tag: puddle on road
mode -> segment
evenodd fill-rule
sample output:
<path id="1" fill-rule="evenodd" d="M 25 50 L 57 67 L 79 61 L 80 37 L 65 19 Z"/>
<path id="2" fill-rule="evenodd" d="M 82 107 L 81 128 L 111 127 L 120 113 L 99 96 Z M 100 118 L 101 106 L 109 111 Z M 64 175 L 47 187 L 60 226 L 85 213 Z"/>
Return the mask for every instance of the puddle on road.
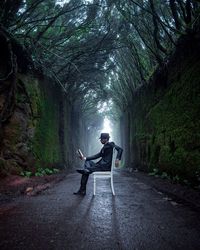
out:
<path id="1" fill-rule="evenodd" d="M 141 182 L 136 182 L 138 183 L 134 183 L 134 185 L 138 185 L 139 188 L 144 189 L 142 190 L 153 189 L 151 187 Z"/>
<path id="2" fill-rule="evenodd" d="M 171 198 L 169 197 L 163 197 L 162 200 L 169 201 L 172 206 L 179 206 L 182 204 L 178 203 Z"/>
<path id="3" fill-rule="evenodd" d="M 169 202 L 174 206 L 181 205 L 177 203 L 178 202 L 173 201 Z"/>
<path id="4" fill-rule="evenodd" d="M 163 199 L 167 201 L 171 201 L 172 199 L 168 197 L 163 197 Z"/>

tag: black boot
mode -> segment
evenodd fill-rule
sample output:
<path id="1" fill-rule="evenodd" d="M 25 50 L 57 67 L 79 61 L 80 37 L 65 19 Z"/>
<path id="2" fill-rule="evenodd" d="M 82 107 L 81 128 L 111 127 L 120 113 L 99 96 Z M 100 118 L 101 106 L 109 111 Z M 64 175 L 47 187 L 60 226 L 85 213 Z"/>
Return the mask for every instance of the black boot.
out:
<path id="1" fill-rule="evenodd" d="M 86 195 L 86 187 L 89 176 L 89 174 L 82 174 L 81 182 L 80 189 L 76 192 L 73 193 L 76 195 L 84 195 L 82 196 Z"/>
<path id="2" fill-rule="evenodd" d="M 79 191 L 72 193 L 75 195 L 82 195 L 82 196 L 86 195 L 86 190 L 77 190 Z"/>

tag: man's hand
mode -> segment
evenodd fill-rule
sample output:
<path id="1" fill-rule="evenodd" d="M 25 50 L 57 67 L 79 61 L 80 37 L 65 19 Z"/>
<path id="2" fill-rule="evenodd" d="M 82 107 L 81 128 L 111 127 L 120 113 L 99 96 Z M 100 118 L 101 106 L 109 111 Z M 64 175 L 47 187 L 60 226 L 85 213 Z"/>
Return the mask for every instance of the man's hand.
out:
<path id="1" fill-rule="evenodd" d="M 119 167 L 119 163 L 120 163 L 118 158 L 117 160 L 116 158 L 115 163 L 115 167 Z"/>
<path id="2" fill-rule="evenodd" d="M 87 157 L 83 156 L 79 158 L 82 160 L 86 160 L 86 158 Z"/>

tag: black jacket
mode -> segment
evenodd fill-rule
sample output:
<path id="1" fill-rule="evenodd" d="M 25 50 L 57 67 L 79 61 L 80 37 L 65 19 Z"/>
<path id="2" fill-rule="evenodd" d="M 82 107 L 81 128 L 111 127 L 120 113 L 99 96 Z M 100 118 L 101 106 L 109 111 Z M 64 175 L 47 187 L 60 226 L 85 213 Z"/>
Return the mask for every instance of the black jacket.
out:
<path id="1" fill-rule="evenodd" d="M 116 145 L 115 144 L 114 142 L 109 142 L 105 144 L 104 145 L 99 153 L 97 154 L 86 158 L 86 161 L 97 159 L 101 157 L 101 158 L 96 164 L 96 166 L 98 166 L 103 170 L 110 170 L 112 162 L 113 150 L 114 147 L 117 151 L 117 154 L 116 159 L 121 160 L 121 156 L 122 156 L 123 149 Z"/>

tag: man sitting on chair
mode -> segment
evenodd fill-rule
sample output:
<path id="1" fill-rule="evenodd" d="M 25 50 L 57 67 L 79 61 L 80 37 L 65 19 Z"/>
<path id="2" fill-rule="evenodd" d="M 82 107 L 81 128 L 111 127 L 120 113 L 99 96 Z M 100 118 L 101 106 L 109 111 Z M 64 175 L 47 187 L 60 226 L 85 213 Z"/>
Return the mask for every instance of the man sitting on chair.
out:
<path id="1" fill-rule="evenodd" d="M 91 173 L 99 171 L 111 171 L 111 170 L 113 151 L 114 147 L 117 151 L 117 154 L 115 162 L 115 166 L 117 167 L 119 166 L 119 162 L 121 159 L 123 149 L 118 146 L 113 142 L 109 142 L 110 137 L 108 133 L 101 133 L 100 140 L 103 145 L 104 145 L 99 153 L 93 156 L 87 157 L 82 156 L 80 160 L 85 160 L 84 164 L 83 169 L 77 169 L 78 173 L 82 174 L 81 182 L 80 187 L 78 191 L 73 194 L 78 195 L 85 195 L 86 193 L 86 187 L 89 176 Z M 97 159 L 102 158 L 96 163 L 91 160 Z"/>

